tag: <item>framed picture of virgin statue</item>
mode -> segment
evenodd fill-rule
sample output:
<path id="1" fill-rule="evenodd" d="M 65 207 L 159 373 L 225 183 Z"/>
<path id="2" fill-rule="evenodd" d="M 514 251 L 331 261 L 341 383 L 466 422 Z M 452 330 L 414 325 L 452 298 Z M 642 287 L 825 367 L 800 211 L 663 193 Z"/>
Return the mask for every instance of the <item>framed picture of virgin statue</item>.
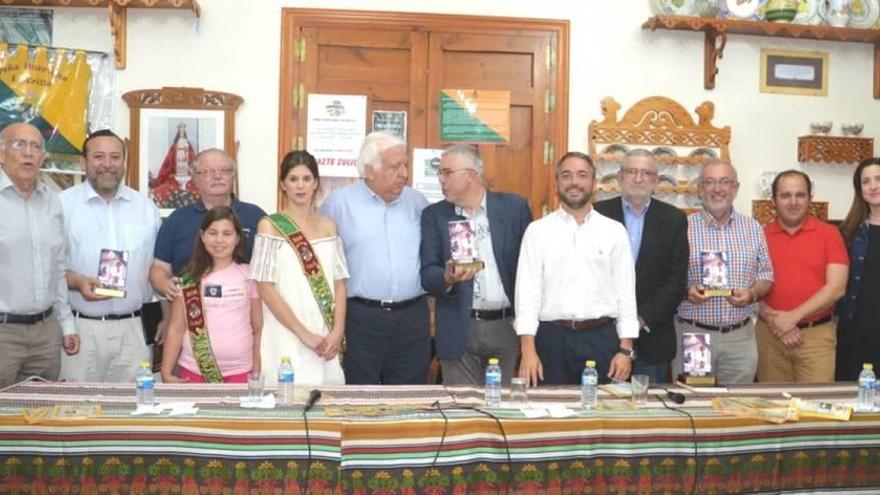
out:
<path id="1" fill-rule="evenodd" d="M 198 194 L 191 172 L 192 163 L 199 152 L 213 148 L 222 149 L 235 159 L 237 152 L 234 130 L 234 113 L 243 101 L 238 95 L 204 90 L 199 88 L 164 88 L 153 90 L 137 90 L 122 95 L 131 110 L 131 134 L 128 155 L 128 184 L 133 188 L 145 193 L 154 201 L 164 217 L 176 208 L 180 208 L 198 200 Z M 234 187 L 237 194 L 237 176 Z"/>

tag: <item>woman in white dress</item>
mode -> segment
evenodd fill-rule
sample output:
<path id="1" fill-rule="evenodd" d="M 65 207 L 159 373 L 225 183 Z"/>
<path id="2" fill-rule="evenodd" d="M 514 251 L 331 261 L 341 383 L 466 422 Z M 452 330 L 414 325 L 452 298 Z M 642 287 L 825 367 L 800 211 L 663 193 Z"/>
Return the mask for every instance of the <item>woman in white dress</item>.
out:
<path id="1" fill-rule="evenodd" d="M 315 200 L 319 185 L 318 167 L 314 157 L 306 151 L 294 151 L 286 155 L 281 164 L 280 185 L 286 201 L 281 212 L 265 217 L 259 223 L 251 264 L 251 278 L 255 280 L 264 306 L 264 323 L 261 342 L 262 368 L 270 385 L 277 383 L 276 370 L 283 356 L 290 356 L 295 371 L 295 383 L 314 386 L 344 384 L 344 377 L 339 358 L 344 332 L 346 297 L 345 279 L 349 277 L 342 246 L 333 221 L 317 213 Z"/>

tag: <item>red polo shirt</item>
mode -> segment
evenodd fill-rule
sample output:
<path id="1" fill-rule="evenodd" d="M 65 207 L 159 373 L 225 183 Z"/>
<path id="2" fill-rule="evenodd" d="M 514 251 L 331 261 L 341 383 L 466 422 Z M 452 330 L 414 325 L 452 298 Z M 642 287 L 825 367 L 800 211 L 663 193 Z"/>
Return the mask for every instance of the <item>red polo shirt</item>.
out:
<path id="1" fill-rule="evenodd" d="M 828 264 L 838 264 L 849 265 L 849 259 L 842 237 L 837 228 L 810 215 L 801 228 L 792 235 L 782 228 L 778 221 L 765 225 L 764 229 L 771 259 L 775 273 L 775 282 L 765 301 L 774 309 L 786 311 L 796 308 L 823 287 L 826 282 L 826 268 Z M 833 307 L 821 313 L 808 316 L 804 321 L 811 321 L 830 315 L 833 311 Z"/>

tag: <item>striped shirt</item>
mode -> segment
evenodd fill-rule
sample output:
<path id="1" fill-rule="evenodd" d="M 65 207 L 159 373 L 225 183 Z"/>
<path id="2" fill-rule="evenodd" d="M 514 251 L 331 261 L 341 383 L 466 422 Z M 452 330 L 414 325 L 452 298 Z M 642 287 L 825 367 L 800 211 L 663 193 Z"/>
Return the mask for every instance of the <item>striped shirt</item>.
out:
<path id="1" fill-rule="evenodd" d="M 730 288 L 749 288 L 759 281 L 773 282 L 774 274 L 764 233 L 762 228 L 757 221 L 734 211 L 725 223 L 719 225 L 707 211 L 703 210 L 688 217 L 688 235 L 690 250 L 688 274 L 688 287 L 700 285 L 702 280 L 701 252 L 725 252 L 727 256 L 727 275 Z M 693 304 L 686 300 L 678 307 L 678 317 L 711 325 L 725 326 L 739 323 L 757 314 L 757 303 L 739 309 L 732 305 L 723 297 L 714 297 L 699 305 Z"/>

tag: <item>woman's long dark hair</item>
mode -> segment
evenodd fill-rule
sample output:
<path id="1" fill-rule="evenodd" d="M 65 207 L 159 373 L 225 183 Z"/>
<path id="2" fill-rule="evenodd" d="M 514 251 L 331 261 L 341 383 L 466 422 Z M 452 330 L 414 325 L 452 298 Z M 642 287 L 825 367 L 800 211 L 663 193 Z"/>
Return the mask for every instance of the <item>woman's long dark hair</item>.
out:
<path id="1" fill-rule="evenodd" d="M 238 217 L 229 206 L 216 206 L 204 214 L 199 231 L 195 238 L 192 256 L 185 269 L 190 272 L 196 285 L 200 283 L 203 276 L 213 268 L 213 259 L 207 251 L 201 238 L 201 234 L 205 232 L 215 221 L 228 220 L 232 222 L 239 239 L 233 253 L 233 261 L 240 264 L 247 262 L 242 226 Z"/>
<path id="2" fill-rule="evenodd" d="M 862 160 L 855 170 L 853 176 L 853 182 L 854 194 L 851 206 L 847 215 L 841 224 L 840 229 L 847 244 L 850 244 L 858 228 L 868 217 L 870 210 L 868 203 L 863 197 L 861 181 L 863 170 L 869 166 L 875 165 L 880 166 L 880 157 L 876 157 Z"/>

